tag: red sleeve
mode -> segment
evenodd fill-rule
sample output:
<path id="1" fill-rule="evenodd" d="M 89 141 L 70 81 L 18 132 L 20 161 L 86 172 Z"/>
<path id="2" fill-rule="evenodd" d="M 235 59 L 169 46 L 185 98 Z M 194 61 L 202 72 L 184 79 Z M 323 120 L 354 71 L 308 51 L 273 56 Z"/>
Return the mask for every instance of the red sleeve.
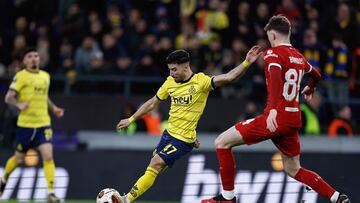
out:
<path id="1" fill-rule="evenodd" d="M 278 100 L 279 100 L 282 88 L 281 87 L 281 68 L 280 68 L 276 66 L 269 66 L 269 82 L 268 80 L 269 86 L 269 96 L 268 94 L 269 100 L 269 105 L 270 109 L 275 109 L 277 106 Z"/>
<path id="2" fill-rule="evenodd" d="M 304 71 L 306 73 L 304 74 L 309 73 L 311 72 L 313 68 L 311 64 L 309 62 L 308 63 L 304 57 L 304 59 L 306 62 Z"/>
<path id="3" fill-rule="evenodd" d="M 312 68 L 309 73 L 310 73 L 310 78 L 308 82 L 308 85 L 311 89 L 315 88 L 315 87 L 320 80 L 321 79 L 321 75 L 316 69 Z"/>
<path id="4" fill-rule="evenodd" d="M 275 109 L 277 106 L 281 93 L 282 90 L 281 85 L 281 71 L 282 67 L 281 64 L 282 64 L 281 60 L 279 56 L 275 51 L 276 50 L 268 49 L 264 54 L 265 67 L 267 70 L 269 74 L 268 82 L 268 86 L 269 92 L 268 91 L 269 105 L 270 109 Z"/>

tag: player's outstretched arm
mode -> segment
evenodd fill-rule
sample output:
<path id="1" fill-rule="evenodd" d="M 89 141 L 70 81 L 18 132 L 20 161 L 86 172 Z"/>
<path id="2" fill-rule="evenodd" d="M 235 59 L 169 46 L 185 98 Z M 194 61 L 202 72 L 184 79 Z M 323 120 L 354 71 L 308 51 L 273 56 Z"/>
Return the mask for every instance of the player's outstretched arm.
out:
<path id="1" fill-rule="evenodd" d="M 57 106 L 49 99 L 48 100 L 48 108 L 57 116 L 55 117 L 61 118 L 64 114 L 65 109 L 64 111 L 64 109 Z"/>
<path id="2" fill-rule="evenodd" d="M 20 104 L 18 100 L 17 99 L 17 94 L 15 90 L 9 89 L 5 97 L 5 103 L 9 104 L 10 105 L 17 107 L 20 111 L 24 110 L 29 107 L 29 103 L 28 101 L 21 103 Z"/>
<path id="3" fill-rule="evenodd" d="M 120 129 L 127 128 L 131 123 L 137 119 L 141 118 L 143 115 L 153 110 L 157 107 L 158 107 L 161 102 L 155 95 L 154 97 L 148 100 L 142 105 L 140 107 L 130 118 L 123 119 L 117 124 L 117 128 Z"/>
<path id="4" fill-rule="evenodd" d="M 214 85 L 217 87 L 227 84 L 235 80 L 244 74 L 249 66 L 254 62 L 256 61 L 258 57 L 262 54 L 261 47 L 257 45 L 254 45 L 248 52 L 246 58 L 242 63 L 227 73 L 215 76 L 213 78 Z"/>

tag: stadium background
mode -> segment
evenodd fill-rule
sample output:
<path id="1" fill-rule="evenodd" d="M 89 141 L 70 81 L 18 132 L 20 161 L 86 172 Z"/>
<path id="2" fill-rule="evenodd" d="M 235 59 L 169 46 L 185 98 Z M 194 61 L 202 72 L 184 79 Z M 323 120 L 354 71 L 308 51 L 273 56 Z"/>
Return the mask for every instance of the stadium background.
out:
<path id="1" fill-rule="evenodd" d="M 0 137 L 1 144 L 0 153 L 1 172 L 7 158 L 12 152 L 17 111 L 4 104 L 4 96 L 15 73 L 21 69 L 20 54 L 26 46 L 37 46 L 42 59 L 42 67 L 52 75 L 50 97 L 60 106 L 66 108 L 65 117 L 60 120 L 53 118 L 55 157 L 57 168 L 57 193 L 68 199 L 87 200 L 91 201 L 102 188 L 113 187 L 124 193 L 143 172 L 153 149 L 157 141 L 160 127 L 166 125 L 168 102 L 138 122 L 131 130 L 119 132 L 115 130 L 116 123 L 122 118 L 130 115 L 139 104 L 152 96 L 168 74 L 164 58 L 174 49 L 183 48 L 191 53 L 191 66 L 195 72 L 202 71 L 210 75 L 226 72 L 244 59 L 247 50 L 255 43 L 264 47 L 268 46 L 263 27 L 272 14 L 284 14 L 292 21 L 292 45 L 304 53 L 310 63 L 322 73 L 323 79 L 318 90 L 319 94 L 311 105 L 315 121 L 305 115 L 304 131 L 302 136 L 303 164 L 317 171 L 338 188 L 349 194 L 353 202 L 360 202 L 357 186 L 360 175 L 360 142 L 359 135 L 360 87 L 359 61 L 360 57 L 359 36 L 360 13 L 359 0 L 297 0 L 259 1 L 213 0 L 59 0 L 55 1 L 41 0 L 1 0 L 0 5 Z M 263 63 L 260 58 L 244 77 L 234 84 L 214 91 L 210 97 L 206 109 L 198 127 L 199 136 L 202 146 L 200 150 L 178 162 L 174 168 L 161 175 L 154 187 L 140 200 L 148 201 L 199 202 L 200 197 L 210 196 L 218 192 L 217 161 L 211 144 L 216 135 L 236 122 L 261 113 L 266 94 L 263 72 Z M 284 177 L 275 155 L 276 151 L 269 143 L 255 147 L 244 147 L 237 152 L 239 197 L 242 202 L 265 202 L 269 203 L 284 202 L 327 202 Z M 36 155 L 28 155 L 27 165 L 13 173 L 12 185 L 2 199 L 43 200 L 45 192 L 41 168 Z M 355 135 L 330 137 L 328 131 L 331 121 L 340 116 L 349 120 Z M 319 126 L 312 126 L 317 121 Z"/>

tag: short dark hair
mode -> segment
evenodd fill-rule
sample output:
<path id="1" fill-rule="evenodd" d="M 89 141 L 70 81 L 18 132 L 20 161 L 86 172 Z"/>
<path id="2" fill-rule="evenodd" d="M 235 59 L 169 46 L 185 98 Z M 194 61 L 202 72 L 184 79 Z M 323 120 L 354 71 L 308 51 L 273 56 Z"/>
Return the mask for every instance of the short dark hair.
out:
<path id="1" fill-rule="evenodd" d="M 172 52 L 167 56 L 166 61 L 167 64 L 182 64 L 190 61 L 190 54 L 186 51 L 182 49 L 178 50 L 176 50 Z"/>
<path id="2" fill-rule="evenodd" d="M 22 54 L 22 59 L 24 59 L 27 54 L 31 52 L 37 52 L 37 49 L 34 47 L 29 47 L 25 49 Z"/>
<path id="3" fill-rule="evenodd" d="M 273 30 L 283 34 L 288 35 L 291 29 L 291 24 L 290 22 L 285 16 L 281 15 L 278 15 L 271 17 L 268 22 L 264 28 L 265 31 L 268 31 Z"/>

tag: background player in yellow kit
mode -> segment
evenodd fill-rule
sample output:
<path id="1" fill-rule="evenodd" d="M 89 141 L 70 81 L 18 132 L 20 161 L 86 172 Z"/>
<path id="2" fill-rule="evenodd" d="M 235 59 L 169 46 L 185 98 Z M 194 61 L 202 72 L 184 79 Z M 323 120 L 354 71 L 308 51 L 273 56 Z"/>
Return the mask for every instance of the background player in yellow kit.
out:
<path id="1" fill-rule="evenodd" d="M 36 147 L 40 152 L 43 162 L 43 167 L 48 189 L 48 202 L 59 202 L 59 198 L 54 193 L 55 166 L 53 158 L 53 147 L 51 143 L 52 137 L 52 131 L 48 109 L 52 110 L 57 117 L 62 117 L 64 113 L 64 109 L 58 107 L 49 99 L 48 94 L 50 83 L 50 77 L 48 73 L 39 68 L 40 60 L 39 55 L 36 49 L 32 48 L 28 48 L 24 53 L 23 58 L 24 69 L 18 72 L 15 76 L 5 97 L 5 102 L 10 105 L 14 106 L 20 110 L 17 122 L 16 139 L 16 150 L 13 156 L 9 158 L 6 164 L 3 176 L 0 181 L 0 196 L 3 194 L 6 183 L 12 171 L 20 164 L 24 162 L 25 154 L 28 149 Z"/>
<path id="2" fill-rule="evenodd" d="M 170 73 L 170 75 L 157 92 L 155 96 L 147 101 L 129 118 L 124 119 L 119 122 L 117 126 L 120 129 L 126 128 L 135 120 L 140 118 L 145 114 L 156 108 L 159 104 L 170 96 L 171 100 L 171 104 L 168 122 L 168 128 L 164 132 L 144 175 L 139 178 L 128 194 L 121 196 L 119 202 L 124 203 L 132 202 L 150 188 L 154 182 L 158 174 L 166 167 L 172 167 L 175 161 L 190 152 L 199 145 L 196 138 L 196 127 L 205 107 L 209 93 L 212 89 L 233 81 L 243 74 L 248 67 L 255 61 L 261 53 L 260 46 L 254 46 L 247 54 L 245 61 L 241 64 L 227 73 L 212 77 L 210 77 L 202 73 L 194 74 L 190 67 L 190 54 L 184 50 L 177 50 L 169 54 L 166 60 Z"/>

